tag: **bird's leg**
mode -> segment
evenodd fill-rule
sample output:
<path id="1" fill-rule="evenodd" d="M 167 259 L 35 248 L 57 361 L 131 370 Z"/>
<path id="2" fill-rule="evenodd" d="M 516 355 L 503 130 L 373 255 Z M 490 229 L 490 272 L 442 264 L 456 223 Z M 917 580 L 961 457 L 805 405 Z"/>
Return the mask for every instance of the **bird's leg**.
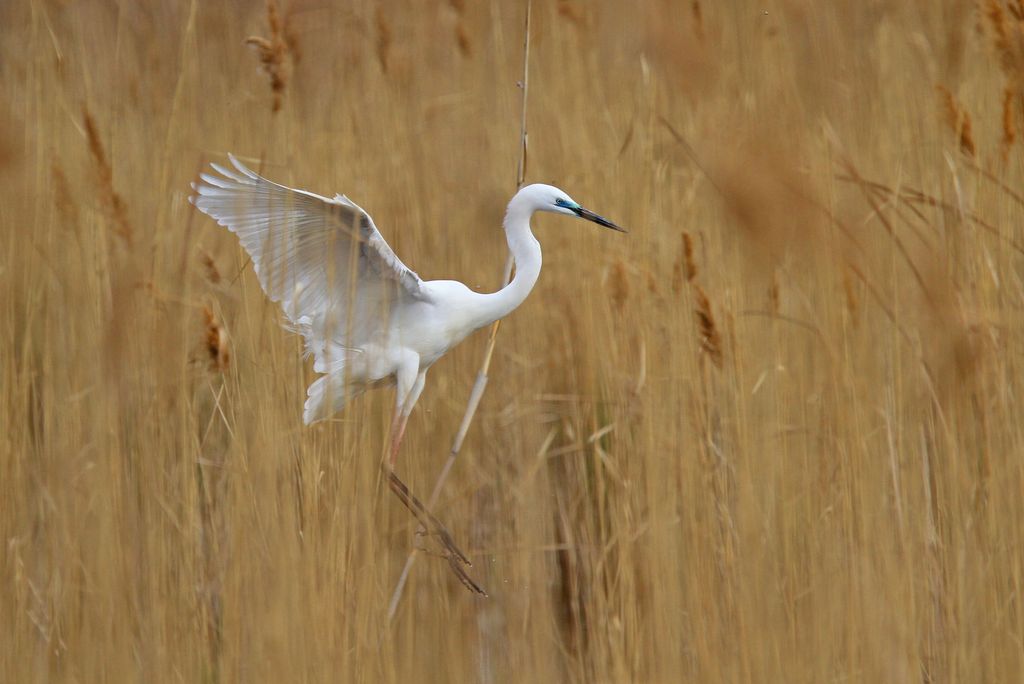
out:
<path id="1" fill-rule="evenodd" d="M 444 548 L 443 555 L 448 561 L 450 567 L 459 580 L 471 591 L 485 597 L 487 593 L 464 571 L 463 564 L 471 567 L 472 564 L 456 545 L 447 529 L 436 517 L 431 514 L 401 480 L 389 465 L 384 465 L 390 488 L 417 519 L 422 526 L 438 538 Z"/>
<path id="2" fill-rule="evenodd" d="M 401 410 L 396 410 L 390 431 L 391 435 L 389 458 L 388 464 L 393 473 L 396 463 L 400 445 L 403 438 L 408 419 L 408 415 Z"/>
<path id="3" fill-rule="evenodd" d="M 387 462 L 381 465 L 387 476 L 389 487 L 410 512 L 414 515 L 423 528 L 438 539 L 443 548 L 443 554 L 458 579 L 470 590 L 486 597 L 486 593 L 465 571 L 461 565 L 472 566 L 471 562 L 455 543 L 452 536 L 443 523 L 432 514 L 397 475 L 395 471 L 395 464 L 409 414 L 398 408 L 392 424 L 389 456 Z"/>
<path id="4" fill-rule="evenodd" d="M 473 565 L 456 545 L 451 535 L 443 524 L 432 514 L 426 508 L 397 475 L 394 470 L 389 468 L 385 468 L 389 483 L 389 487 L 417 519 L 422 526 L 432 534 L 437 536 L 443 546 L 457 560 L 469 566 Z"/>
<path id="5" fill-rule="evenodd" d="M 394 466 L 398 459 L 398 448 L 401 444 L 401 439 L 406 433 L 406 425 L 409 421 L 409 416 L 402 416 L 401 410 L 397 409 L 394 413 L 394 418 L 391 419 L 391 429 L 387 432 L 391 436 L 387 462 L 390 470 L 394 473 Z"/>

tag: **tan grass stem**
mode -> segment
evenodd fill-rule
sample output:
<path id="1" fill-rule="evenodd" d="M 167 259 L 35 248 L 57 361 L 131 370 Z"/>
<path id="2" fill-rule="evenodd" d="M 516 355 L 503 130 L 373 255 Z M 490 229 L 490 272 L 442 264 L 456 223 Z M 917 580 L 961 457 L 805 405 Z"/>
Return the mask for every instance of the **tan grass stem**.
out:
<path id="1" fill-rule="evenodd" d="M 455 462 L 484 393 L 489 379 L 488 372 L 496 345 L 497 333 L 501 323 L 500 319 L 491 325 L 486 351 L 475 381 L 462 419 L 448 456 L 434 485 L 426 506 L 428 511 L 432 511 Z M 530 27 L 532 0 L 527 0 L 524 36 L 524 47 L 521 108 L 520 153 L 516 176 L 516 189 L 521 188 L 525 180 L 528 144 L 527 116 L 530 42 Z M 409 554 L 389 603 L 388 620 L 391 621 L 394 617 L 410 572 L 415 562 L 418 550 L 414 548 Z M 510 254 L 503 269 L 502 288 L 510 282 L 513 268 L 513 260 Z"/>

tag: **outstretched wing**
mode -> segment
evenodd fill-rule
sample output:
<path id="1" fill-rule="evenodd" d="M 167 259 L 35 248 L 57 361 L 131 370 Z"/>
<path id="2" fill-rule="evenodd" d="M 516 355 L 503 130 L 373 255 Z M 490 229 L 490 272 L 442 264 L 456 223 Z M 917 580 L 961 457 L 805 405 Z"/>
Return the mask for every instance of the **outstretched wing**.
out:
<path id="1" fill-rule="evenodd" d="M 269 298 L 280 303 L 288 320 L 306 339 L 309 350 L 317 356 L 318 366 L 324 366 L 323 352 L 331 344 L 357 348 L 385 326 L 389 313 L 405 299 L 425 299 L 421 278 L 401 262 L 377 230 L 369 214 L 341 194 L 331 199 L 305 191 L 289 188 L 263 178 L 229 155 L 233 170 L 211 163 L 218 175 L 201 173 L 202 182 L 192 184 L 197 194 L 189 199 L 196 207 L 236 234 L 252 260 L 260 283 Z"/>

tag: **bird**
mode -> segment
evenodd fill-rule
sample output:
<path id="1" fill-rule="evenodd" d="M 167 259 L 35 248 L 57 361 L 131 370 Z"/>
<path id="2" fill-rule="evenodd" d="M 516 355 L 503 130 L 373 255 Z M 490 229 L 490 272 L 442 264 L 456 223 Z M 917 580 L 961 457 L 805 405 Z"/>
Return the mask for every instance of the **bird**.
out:
<path id="1" fill-rule="evenodd" d="M 502 224 L 515 267 L 515 277 L 496 293 L 478 293 L 456 280 L 424 280 L 400 260 L 381 235 L 369 214 L 342 193 L 330 198 L 279 184 L 258 175 L 229 153 L 231 168 L 211 162 L 212 172 L 202 172 L 189 200 L 196 208 L 236 235 L 250 259 L 264 293 L 282 308 L 286 328 L 301 335 L 318 377 L 308 388 L 302 418 L 307 425 L 329 418 L 367 389 L 394 385 L 395 401 L 384 468 L 392 490 L 426 528 L 436 534 L 460 580 L 473 591 L 487 595 L 465 572 L 460 572 L 458 564 L 472 565 L 443 526 L 396 475 L 396 461 L 409 417 L 424 388 L 429 367 L 471 333 L 507 316 L 522 304 L 536 284 L 542 267 L 542 250 L 530 227 L 531 216 L 538 211 L 585 219 L 603 227 L 625 233 L 626 229 L 580 205 L 561 189 L 547 184 L 526 184 L 509 200 Z"/>

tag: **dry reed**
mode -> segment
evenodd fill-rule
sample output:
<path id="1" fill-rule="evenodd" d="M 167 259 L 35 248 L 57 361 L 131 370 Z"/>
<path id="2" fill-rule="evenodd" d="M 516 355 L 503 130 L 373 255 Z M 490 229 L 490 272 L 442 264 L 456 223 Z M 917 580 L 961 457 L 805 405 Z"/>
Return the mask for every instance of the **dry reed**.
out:
<path id="1" fill-rule="evenodd" d="M 378 8 L 375 15 L 376 33 L 376 52 L 379 65 L 382 73 L 387 74 L 388 72 L 390 57 L 390 51 L 392 39 L 391 34 L 391 28 L 384 9 Z"/>
<path id="2" fill-rule="evenodd" d="M 976 148 L 972 131 L 973 127 L 970 115 L 949 90 L 940 84 L 937 89 L 944 108 L 946 122 L 952 131 L 956 134 L 960 149 L 963 153 L 972 158 L 976 156 Z"/>
<path id="3" fill-rule="evenodd" d="M 133 239 L 133 228 L 127 216 L 127 209 L 124 201 L 119 193 L 115 190 L 113 180 L 113 170 L 109 161 L 94 120 L 87 108 L 82 111 L 82 122 L 86 133 L 89 150 L 91 155 L 97 180 L 98 192 L 101 203 L 113 224 L 114 233 L 126 243 L 130 245 Z"/>
<path id="4" fill-rule="evenodd" d="M 699 333 L 700 345 L 701 350 L 706 353 L 715 365 L 721 368 L 723 361 L 723 354 L 721 338 L 715 320 L 710 301 L 706 293 L 700 285 L 694 284 L 693 289 L 695 304 L 694 312 Z"/>
<path id="5" fill-rule="evenodd" d="M 621 311 L 625 306 L 630 294 L 629 279 L 625 263 L 621 261 L 616 261 L 613 265 L 608 278 L 608 288 L 612 303 L 617 310 Z"/>
<path id="6" fill-rule="evenodd" d="M 641 682 L 1016 681 L 1024 669 L 1019 583 L 1024 574 L 1024 429 L 1020 399 L 1024 394 L 1024 197 L 1020 152 L 1020 2 L 981 2 L 981 32 L 962 30 L 963 10 L 913 12 L 892 3 L 783 3 L 777 11 L 753 2 L 535 3 L 530 66 L 530 162 L 517 177 L 562 186 L 577 200 L 631 228 L 627 237 L 542 215 L 534 222 L 546 263 L 533 295 L 494 333 L 473 335 L 436 365 L 403 444 L 402 473 L 414 490 L 427 494 L 455 434 L 460 461 L 432 506 L 469 554 L 489 600 L 469 596 L 441 560 L 422 553 L 392 620 L 387 607 L 416 530 L 378 478 L 392 397 L 371 391 L 324 425 L 302 427 L 301 406 L 312 371 L 232 236 L 193 211 L 185 199 L 200 167 L 227 151 L 262 157 L 268 175 L 320 193 L 344 192 L 367 208 L 400 257 L 427 278 L 455 277 L 484 292 L 496 285 L 506 252 L 499 225 L 520 150 L 523 7 L 515 3 L 412 5 L 390 1 L 284 7 L 256 50 L 280 54 L 286 84 L 277 113 L 265 105 L 267 83 L 244 39 L 270 22 L 269 5 L 256 0 L 236 5 L 149 3 L 114 13 L 88 2 L 0 4 L 0 70 L 13 114 L 1 113 L 0 386 L 0 681 L 564 681 Z M 952 35 L 963 42 L 930 79 L 902 66 L 930 59 Z M 482 357 L 488 392 L 464 408 Z M 303 62 L 295 77 L 295 23 L 301 17 Z"/>
<path id="7" fill-rule="evenodd" d="M 1015 93 L 1007 87 L 1003 95 L 1002 120 L 1002 137 L 1001 141 L 1003 158 L 1004 164 L 1008 158 L 1017 136 L 1017 129 L 1014 103 L 1016 99 Z"/>
<path id="8" fill-rule="evenodd" d="M 466 21 L 465 14 L 465 4 L 464 0 L 450 0 L 450 5 L 455 12 L 456 16 L 455 33 L 456 44 L 463 57 L 471 57 L 473 52 L 472 43 Z"/>
<path id="9" fill-rule="evenodd" d="M 295 50 L 298 45 L 297 35 L 289 25 L 289 14 L 282 20 L 275 0 L 266 0 L 266 17 L 270 37 L 252 36 L 248 37 L 245 42 L 256 50 L 262 70 L 269 78 L 272 96 L 272 111 L 276 113 L 281 109 L 288 80 L 286 61 L 290 55 L 297 56 Z"/>
<path id="10" fill-rule="evenodd" d="M 225 329 L 218 321 L 213 311 L 209 306 L 204 306 L 203 311 L 203 317 L 205 326 L 204 343 L 209 359 L 209 366 L 211 370 L 222 372 L 227 371 L 230 361 L 230 352 L 228 346 L 228 337 Z"/>

